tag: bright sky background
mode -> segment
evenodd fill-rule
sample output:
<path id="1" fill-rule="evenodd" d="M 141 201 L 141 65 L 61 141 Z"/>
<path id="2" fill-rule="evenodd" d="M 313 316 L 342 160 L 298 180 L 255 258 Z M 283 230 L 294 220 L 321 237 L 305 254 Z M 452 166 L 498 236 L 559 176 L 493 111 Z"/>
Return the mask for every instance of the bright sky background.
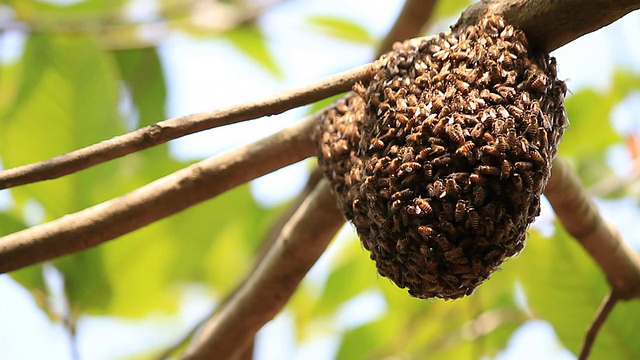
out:
<path id="1" fill-rule="evenodd" d="M 168 116 L 176 116 L 218 108 L 268 96 L 278 91 L 306 85 L 321 78 L 368 62 L 374 54 L 369 47 L 337 42 L 317 34 L 304 25 L 305 15 L 316 14 L 338 15 L 354 20 L 366 27 L 374 37 L 379 38 L 386 32 L 402 4 L 400 0 L 378 0 L 365 2 L 356 0 L 289 1 L 264 15 L 260 21 L 270 40 L 269 46 L 287 75 L 282 81 L 277 81 L 239 53 L 224 40 L 195 40 L 185 36 L 173 35 L 160 49 L 169 88 Z M 80 353 L 83 359 L 110 359 L 146 349 L 153 344 L 168 344 L 181 335 L 210 309 L 211 300 L 202 289 L 195 288 L 186 294 L 180 314 L 174 317 L 156 315 L 135 324 L 116 319 L 88 317 L 81 319 L 79 326 Z M 558 59 L 560 77 L 568 79 L 569 88 L 575 90 L 584 85 L 606 89 L 615 63 L 640 69 L 640 49 L 636 38 L 640 31 L 640 13 L 636 12 L 602 31 L 584 37 L 553 53 Z M 0 275 L 0 359 L 69 359 L 68 343 L 61 325 L 51 324 L 35 306 L 29 295 L 6 275 Z M 294 110 L 279 116 L 199 133 L 172 143 L 172 152 L 181 159 L 200 159 L 238 145 L 238 139 L 253 141 L 294 122 L 304 116 L 304 110 Z M 340 341 L 334 336 L 321 337 L 299 348 L 295 346 L 290 316 L 285 312 L 260 331 L 256 346 L 256 359 L 332 359 Z M 510 345 L 497 359 L 574 359 L 573 355 L 561 348 L 549 323 L 533 320 L 513 334 Z M 253 194 L 265 205 L 276 203 L 293 196 L 305 184 L 307 164 L 297 164 L 252 182 Z M 636 249 L 640 249 L 640 234 L 635 226 L 640 215 L 637 205 L 632 200 L 598 200 L 605 217 L 619 227 L 623 235 Z M 341 328 L 347 328 L 372 319 L 384 311 L 386 305 L 376 293 L 367 293 L 346 305 L 337 321 Z M 628 99 L 613 115 L 617 130 L 624 132 L 639 131 L 640 94 Z M 321 259 L 309 275 L 310 281 L 324 282 L 328 260 L 344 243 L 349 236 L 342 236 Z M 621 175 L 628 173 L 630 161 L 625 151 L 613 149 L 609 158 Z M 18 36 L 3 40 L 1 55 L 3 60 L 12 53 L 19 54 L 22 43 Z M 548 232 L 553 215 L 545 200 L 541 217 L 533 226 Z M 447 24 L 442 24 L 432 32 L 444 30 Z M 144 0 L 139 0 L 136 5 L 144 10 Z M 52 284 L 59 283 L 53 273 Z"/>

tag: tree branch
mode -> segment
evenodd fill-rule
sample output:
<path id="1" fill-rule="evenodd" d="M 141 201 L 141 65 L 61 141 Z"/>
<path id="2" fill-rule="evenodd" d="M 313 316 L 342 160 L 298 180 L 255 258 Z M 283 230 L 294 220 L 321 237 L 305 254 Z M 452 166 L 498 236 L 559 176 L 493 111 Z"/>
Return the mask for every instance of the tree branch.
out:
<path id="1" fill-rule="evenodd" d="M 476 24 L 484 15 L 491 14 L 503 16 L 507 22 L 523 30 L 527 36 L 530 44 L 540 51 L 549 52 L 562 46 L 586 34 L 594 31 L 612 23 L 632 11 L 640 8 L 640 0 L 592 0 L 588 1 L 566 0 L 540 0 L 536 1 L 524 0 L 482 0 L 466 9 L 454 27 L 458 27 Z"/>
<path id="2" fill-rule="evenodd" d="M 323 252 L 344 221 L 343 217 L 337 207 L 335 198 L 331 193 L 327 181 L 323 179 L 286 225 L 273 247 L 251 277 L 247 278 L 233 298 L 212 318 L 188 349 L 183 359 L 189 360 L 218 358 L 223 359 L 236 355 L 264 324 L 275 316 L 286 303 L 298 286 L 303 277 Z"/>
<path id="3" fill-rule="evenodd" d="M 128 154 L 146 149 L 195 132 L 265 116 L 278 114 L 290 109 L 318 101 L 343 92 L 349 91 L 356 82 L 368 80 L 377 65 L 374 62 L 327 78 L 309 86 L 281 93 L 263 100 L 244 103 L 220 110 L 189 115 L 166 120 L 105 141 L 40 162 L 0 171 L 0 189 L 56 178 L 76 172 Z"/>
<path id="4" fill-rule="evenodd" d="M 580 351 L 579 360 L 586 360 L 590 353 L 591 348 L 600 329 L 619 300 L 619 298 L 613 290 L 604 299 L 596 313 L 596 314 L 592 323 L 589 327 Z"/>
<path id="5" fill-rule="evenodd" d="M 421 31 L 432 15 L 437 0 L 406 0 L 403 8 L 396 21 L 391 29 L 383 40 L 379 45 L 378 57 L 379 56 L 390 50 L 395 42 L 411 38 L 417 36 Z"/>
<path id="6" fill-rule="evenodd" d="M 299 123 L 264 139 L 238 148 L 222 155 L 201 161 L 124 195 L 56 220 L 40 225 L 0 238 L 0 274 L 26 266 L 92 247 L 137 229 L 227 191 L 234 187 L 289 164 L 299 161 L 314 154 L 314 146 L 310 135 L 317 115 L 313 115 Z"/>
<path id="7" fill-rule="evenodd" d="M 262 241 L 262 245 L 260 250 L 256 256 L 252 269 L 248 276 L 254 273 L 274 244 L 280 235 L 285 225 L 311 193 L 322 178 L 321 172 L 316 168 L 311 174 L 309 179 L 305 187 L 302 191 L 280 216 L 276 222 L 271 227 Z M 177 341 L 160 354 L 157 359 L 162 360 L 167 359 L 180 348 L 189 342 L 196 333 L 218 310 L 218 308 L 223 307 L 238 292 L 240 287 L 238 287 L 225 298 L 217 307 L 213 309 L 199 321 L 185 334 Z"/>
<path id="8" fill-rule="evenodd" d="M 544 193 L 550 202 L 556 214 L 565 228 L 585 249 L 598 264 L 605 273 L 610 284 L 620 297 L 624 299 L 630 299 L 640 296 L 640 258 L 624 242 L 617 231 L 612 227 L 607 225 L 602 218 L 595 204 L 585 189 L 579 178 L 562 158 L 558 157 L 553 161 L 552 175 Z"/>

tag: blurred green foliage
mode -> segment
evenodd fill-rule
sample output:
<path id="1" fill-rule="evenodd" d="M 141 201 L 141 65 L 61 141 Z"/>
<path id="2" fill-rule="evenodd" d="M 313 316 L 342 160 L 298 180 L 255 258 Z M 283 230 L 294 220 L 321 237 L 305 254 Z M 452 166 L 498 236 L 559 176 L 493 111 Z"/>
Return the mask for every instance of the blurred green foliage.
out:
<path id="1" fill-rule="evenodd" d="M 396 356 L 419 359 L 455 359 L 493 356 L 503 349 L 514 329 L 534 317 L 552 322 L 563 344 L 576 353 L 586 328 L 608 287 L 598 267 L 558 225 L 551 239 L 532 231 L 525 252 L 511 260 L 472 296 L 451 302 L 415 300 L 376 273 L 375 266 L 353 235 L 330 261 L 328 279 L 318 287 L 305 281 L 289 304 L 299 342 L 321 334 L 337 334 L 342 338 L 337 359 L 366 359 Z M 3 64 L 0 75 L 0 158 L 6 168 L 49 158 L 163 119 L 167 91 L 161 62 L 154 46 L 123 48 L 108 45 L 111 37 L 101 25 L 123 21 L 118 15 L 127 1 L 86 0 L 64 7 L 38 1 L 17 0 L 6 3 L 13 8 L 15 18 L 37 30 L 28 34 L 24 53 L 17 63 Z M 223 296 L 231 291 L 246 274 L 266 232 L 285 204 L 269 210 L 258 206 L 245 185 L 219 197 L 106 244 L 51 262 L 64 276 L 67 295 L 74 315 L 90 314 L 140 318 L 155 312 L 174 313 L 185 286 L 194 282 L 208 287 L 212 294 Z M 0 234 L 7 234 L 26 227 L 30 220 L 25 208 L 27 202 L 39 204 L 44 211 L 44 220 L 52 220 L 130 191 L 187 165 L 171 157 L 165 144 L 59 179 L 11 189 L 12 205 L 0 212 Z M 608 90 L 579 89 L 567 99 L 566 107 L 571 123 L 559 152 L 571 159 L 588 184 L 610 175 L 603 153 L 622 140 L 607 120 L 613 108 L 629 93 L 640 88 L 640 75 L 619 68 Z M 638 302 L 619 305 L 605 326 L 594 349 L 594 358 L 640 359 L 640 343 L 636 341 L 633 319 L 640 313 Z M 281 77 L 286 73 L 273 58 L 260 24 L 244 22 L 224 31 L 210 31 L 209 36 L 225 38 L 272 76 Z M 365 27 L 350 20 L 319 13 L 306 19 L 308 26 L 334 39 L 372 46 L 376 43 Z M 379 295 L 387 306 L 384 313 L 371 321 L 346 328 L 337 326 L 335 318 L 349 301 L 365 293 Z M 40 264 L 10 274 L 32 293 L 45 312 L 50 310 L 40 298 L 49 291 L 44 281 Z M 436 11 L 437 21 L 459 13 L 470 1 L 450 2 L 440 1 Z M 528 306 L 518 303 L 515 294 L 516 283 L 523 287 Z M 203 37 L 202 29 L 170 23 L 194 36 Z M 126 112 L 119 107 L 123 96 L 128 96 L 134 110 Z M 242 7 L 242 2 L 226 1 L 227 5 Z M 167 9 L 176 2 L 163 1 Z"/>

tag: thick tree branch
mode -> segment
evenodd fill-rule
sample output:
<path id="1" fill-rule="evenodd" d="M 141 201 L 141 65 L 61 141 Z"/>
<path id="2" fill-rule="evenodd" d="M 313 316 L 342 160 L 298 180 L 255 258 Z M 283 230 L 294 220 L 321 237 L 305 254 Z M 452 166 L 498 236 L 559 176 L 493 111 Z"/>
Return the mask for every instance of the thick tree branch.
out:
<path id="1" fill-rule="evenodd" d="M 267 254 L 273 246 L 280 235 L 284 227 L 289 220 L 300 207 L 322 178 L 321 172 L 316 168 L 311 174 L 309 179 L 305 187 L 302 191 L 280 216 L 277 221 L 273 224 L 263 239 L 261 248 L 254 261 L 253 267 L 249 275 L 253 274 L 264 259 Z M 218 308 L 222 307 L 233 298 L 240 288 L 239 286 L 223 300 L 220 305 L 213 309 L 197 323 L 183 336 L 177 341 L 163 352 L 157 359 L 162 360 L 167 359 L 179 349 L 189 342 L 195 334 L 218 310 Z"/>
<path id="2" fill-rule="evenodd" d="M 398 18 L 391 29 L 383 40 L 379 46 L 378 56 L 379 56 L 390 50 L 395 42 L 411 38 L 417 36 L 427 23 L 431 16 L 437 0 L 406 0 L 403 8 Z"/>
<path id="3" fill-rule="evenodd" d="M 605 273 L 609 282 L 618 295 L 623 299 L 628 299 L 640 297 L 640 257 L 624 243 L 617 231 L 604 222 L 596 206 L 576 174 L 570 169 L 568 164 L 558 156 L 553 162 L 552 175 L 544 193 L 553 207 L 556 214 L 567 231 L 579 242 L 598 264 Z"/>
<path id="4" fill-rule="evenodd" d="M 502 15 L 508 23 L 520 28 L 524 31 L 531 45 L 538 50 L 545 52 L 549 52 L 562 46 L 586 34 L 594 31 L 612 23 L 632 11 L 640 8 L 640 0 L 592 0 L 588 1 L 570 0 L 482 0 L 465 10 L 454 27 L 476 24 L 484 15 L 491 14 Z"/>
<path id="5" fill-rule="evenodd" d="M 604 299 L 597 311 L 593 321 L 588 330 L 581 348 L 579 356 L 579 360 L 587 360 L 594 342 L 597 335 L 602 326 L 617 303 L 619 299 L 615 291 L 611 291 Z"/>
<path id="6" fill-rule="evenodd" d="M 281 93 L 263 100 L 248 102 L 220 110 L 184 116 L 163 121 L 105 141 L 40 162 L 0 171 L 0 189 L 56 178 L 82 170 L 128 154 L 146 149 L 195 132 L 265 116 L 278 114 L 290 109 L 318 101 L 343 92 L 349 91 L 355 82 L 364 81 L 370 77 L 376 65 L 375 62 L 327 78 L 309 86 Z"/>
<path id="7" fill-rule="evenodd" d="M 277 241 L 256 270 L 241 286 L 234 296 L 209 322 L 187 350 L 184 359 L 209 359 L 214 358 L 225 359 L 236 355 L 264 324 L 275 316 L 286 303 L 298 286 L 303 277 L 323 252 L 344 221 L 343 217 L 337 208 L 335 197 L 331 194 L 327 181 L 323 179 L 286 225 Z"/>
<path id="8" fill-rule="evenodd" d="M 297 124 L 264 139 L 238 148 L 222 155 L 199 162 L 153 182 L 132 192 L 59 219 L 0 238 L 0 274 L 26 266 L 92 247 L 130 232 L 220 194 L 250 180 L 292 163 L 313 155 L 315 150 L 310 135 L 317 114 Z"/>

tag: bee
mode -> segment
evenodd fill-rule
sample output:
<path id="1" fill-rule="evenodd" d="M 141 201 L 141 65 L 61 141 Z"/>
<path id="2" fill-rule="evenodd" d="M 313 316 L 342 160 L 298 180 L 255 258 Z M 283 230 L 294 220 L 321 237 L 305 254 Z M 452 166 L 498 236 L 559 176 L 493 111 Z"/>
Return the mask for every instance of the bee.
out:
<path id="1" fill-rule="evenodd" d="M 524 113 L 524 112 L 520 107 L 513 105 L 507 105 L 507 111 L 517 119 L 521 119 L 523 117 Z"/>
<path id="2" fill-rule="evenodd" d="M 433 284 L 437 284 L 438 280 L 439 279 L 435 276 L 431 274 L 424 272 L 419 272 L 418 275 L 427 281 Z"/>
<path id="3" fill-rule="evenodd" d="M 538 126 L 537 122 L 531 120 L 525 131 L 526 135 L 531 139 L 534 139 L 538 132 Z"/>
<path id="4" fill-rule="evenodd" d="M 455 210 L 452 204 L 448 202 L 446 202 L 442 204 L 442 205 L 444 216 L 447 219 L 452 221 L 453 219 L 454 221 L 454 216 Z"/>
<path id="5" fill-rule="evenodd" d="M 515 129 L 509 129 L 507 133 L 507 143 L 508 143 L 510 147 L 515 148 L 517 145 L 517 135 Z"/>
<path id="6" fill-rule="evenodd" d="M 401 181 L 400 186 L 404 188 L 407 188 L 415 185 L 420 182 L 420 176 L 414 173 L 409 175 Z"/>
<path id="7" fill-rule="evenodd" d="M 512 176 L 512 180 L 514 188 L 516 191 L 517 192 L 521 192 L 523 188 L 523 182 L 522 178 L 519 173 L 518 175 L 517 173 Z"/>
<path id="8" fill-rule="evenodd" d="M 488 101 L 490 101 L 494 103 L 495 104 L 499 104 L 504 100 L 503 97 L 499 94 L 491 92 L 489 92 L 488 97 Z"/>
<path id="9" fill-rule="evenodd" d="M 506 179 L 510 176 L 511 166 L 510 162 L 508 160 L 504 159 L 503 160 L 501 166 L 501 170 L 500 179 Z"/>
<path id="10" fill-rule="evenodd" d="M 402 253 L 406 253 L 409 249 L 410 243 L 410 239 L 406 238 L 407 237 L 403 237 L 399 239 L 398 239 L 396 243 L 396 248 L 398 252 Z"/>
<path id="11" fill-rule="evenodd" d="M 475 275 L 477 276 L 481 275 L 484 271 L 485 268 L 484 267 L 481 260 L 477 258 L 474 257 L 472 260 L 471 268 L 471 272 Z"/>
<path id="12" fill-rule="evenodd" d="M 462 247 L 456 247 L 450 250 L 449 250 L 444 253 L 445 259 L 449 261 L 453 261 L 464 256 L 464 251 Z"/>
<path id="13" fill-rule="evenodd" d="M 491 79 L 490 73 L 487 71 L 488 72 L 484 72 L 480 78 L 478 80 L 478 84 L 486 86 L 487 85 L 490 83 Z"/>
<path id="14" fill-rule="evenodd" d="M 541 148 L 547 148 L 549 144 L 546 131 L 547 130 L 539 128 L 541 129 L 538 129 L 538 134 L 537 138 L 539 142 Z"/>
<path id="15" fill-rule="evenodd" d="M 470 209 L 467 209 L 467 215 L 468 221 L 471 226 L 472 230 L 478 230 L 480 223 L 480 218 L 476 210 L 472 208 L 468 208 Z"/>
<path id="16" fill-rule="evenodd" d="M 499 176 L 500 174 L 500 169 L 496 167 L 485 165 L 481 165 L 477 167 L 478 174 L 479 173 L 483 175 L 495 176 Z"/>
<path id="17" fill-rule="evenodd" d="M 418 99 L 415 94 L 410 94 L 409 96 L 408 94 L 406 101 L 409 106 L 417 106 L 418 104 Z"/>
<path id="18" fill-rule="evenodd" d="M 460 145 L 464 143 L 464 138 L 462 130 L 460 124 L 455 124 L 453 125 L 447 126 L 446 129 L 447 134 L 451 140 L 455 143 Z"/>
<path id="19" fill-rule="evenodd" d="M 428 200 L 421 198 L 415 198 L 414 200 L 414 204 L 423 212 L 427 214 L 431 213 L 433 210 Z"/>
<path id="20" fill-rule="evenodd" d="M 392 248 L 389 242 L 382 240 L 381 241 L 377 241 L 376 244 L 382 251 L 380 252 L 393 253 L 395 249 Z"/>
<path id="21" fill-rule="evenodd" d="M 482 206 L 485 200 L 486 196 L 486 192 L 485 188 L 481 186 L 478 186 L 474 188 L 473 193 L 473 205 L 477 207 L 478 207 Z"/>
<path id="22" fill-rule="evenodd" d="M 451 245 L 444 235 L 440 234 L 436 234 L 435 239 L 437 243 L 441 250 L 441 251 L 445 252 L 451 249 L 452 246 Z"/>
<path id="23" fill-rule="evenodd" d="M 486 179 L 482 176 L 481 175 L 476 173 L 473 173 L 469 175 L 469 178 L 470 182 L 478 185 L 482 185 L 486 184 Z"/>
<path id="24" fill-rule="evenodd" d="M 411 198 L 414 196 L 414 192 L 410 189 L 402 189 L 404 190 L 396 191 L 392 196 L 392 200 L 399 200 Z"/>
<path id="25" fill-rule="evenodd" d="M 456 181 L 452 178 L 448 178 L 445 183 L 445 190 L 447 193 L 449 195 L 456 198 L 459 197 L 459 187 L 456 183 Z"/>
<path id="26" fill-rule="evenodd" d="M 496 157 L 500 157 L 501 156 L 501 152 L 499 151 L 497 147 L 489 145 L 483 145 L 480 150 L 484 154 Z"/>
<path id="27" fill-rule="evenodd" d="M 497 110 L 498 114 L 503 118 L 508 119 L 505 121 L 508 121 L 510 119 L 511 115 L 507 109 L 503 106 L 499 106 Z M 512 122 L 510 126 L 510 124 L 506 124 L 505 127 L 508 128 L 512 127 Z"/>
<path id="28" fill-rule="evenodd" d="M 378 150 L 384 148 L 385 145 L 383 141 L 377 138 L 373 138 L 370 145 L 369 150 L 376 149 Z"/>
<path id="29" fill-rule="evenodd" d="M 470 87 L 469 83 L 459 79 L 455 81 L 455 88 L 456 88 L 458 92 L 465 94 L 467 93 Z"/>
<path id="30" fill-rule="evenodd" d="M 456 205 L 455 213 L 454 217 L 456 221 L 460 223 L 463 222 L 465 215 L 466 211 L 466 207 L 464 202 L 463 201 L 459 201 Z"/>
<path id="31" fill-rule="evenodd" d="M 493 234 L 495 230 L 494 224 L 491 218 L 487 217 L 484 218 L 483 224 L 485 228 L 485 234 L 487 237 L 491 237 Z"/>
<path id="32" fill-rule="evenodd" d="M 494 136 L 489 133 L 490 132 L 485 132 L 483 135 L 483 139 L 484 139 L 486 143 L 491 144 L 495 142 Z"/>
<path id="33" fill-rule="evenodd" d="M 498 136 L 496 148 L 497 148 L 499 152 L 504 153 L 509 149 L 510 149 L 510 146 L 503 135 L 499 135 L 501 136 Z"/>
<path id="34" fill-rule="evenodd" d="M 425 164 L 423 167 L 423 174 L 426 180 L 429 181 L 433 178 L 433 174 L 432 165 L 430 164 Z"/>
<path id="35" fill-rule="evenodd" d="M 446 126 L 448 122 L 448 120 L 444 118 L 443 118 L 439 120 L 439 121 L 433 129 L 433 134 L 438 135 L 443 135 L 446 131 Z"/>
<path id="36" fill-rule="evenodd" d="M 533 169 L 532 168 L 532 163 L 528 162 L 520 161 L 514 164 L 516 171 L 521 172 L 525 171 Z"/>
<path id="37" fill-rule="evenodd" d="M 529 79 L 528 83 L 530 89 L 536 92 L 544 92 L 547 84 L 547 79 L 545 75 L 543 74 L 535 74 L 537 75 L 532 75 Z"/>
<path id="38" fill-rule="evenodd" d="M 421 135 L 422 134 L 416 133 L 411 133 L 405 137 L 405 141 L 408 143 L 418 143 L 420 139 Z"/>
<path id="39" fill-rule="evenodd" d="M 484 256 L 484 260 L 490 263 L 495 263 L 500 261 L 503 257 L 502 250 L 498 249 L 494 249 L 487 252 Z"/>
<path id="40" fill-rule="evenodd" d="M 422 165 L 416 162 L 404 162 L 400 167 L 398 172 L 398 176 L 402 176 L 406 173 L 410 174 L 419 171 L 422 167 Z"/>
<path id="41" fill-rule="evenodd" d="M 463 155 L 469 152 L 473 149 L 475 148 L 475 143 L 472 141 L 467 141 L 461 146 L 457 148 L 456 153 L 456 154 L 461 155 Z"/>
<path id="42" fill-rule="evenodd" d="M 481 138 L 484 132 L 484 128 L 483 124 L 479 122 L 480 123 L 477 123 L 471 131 L 470 136 L 475 140 L 477 140 Z"/>
<path id="43" fill-rule="evenodd" d="M 544 159 L 540 153 L 540 152 L 534 150 L 530 150 L 528 154 L 532 161 L 538 164 L 544 164 Z"/>
<path id="44" fill-rule="evenodd" d="M 432 164 L 437 167 L 443 167 L 449 165 L 452 161 L 451 157 L 447 155 L 443 155 L 433 159 Z"/>
<path id="45" fill-rule="evenodd" d="M 491 81 L 495 83 L 500 83 L 502 79 L 500 68 L 499 69 L 498 65 L 492 64 L 489 69 L 489 73 Z"/>
<path id="46" fill-rule="evenodd" d="M 516 94 L 516 90 L 513 88 L 506 86 L 499 86 L 495 89 L 500 95 L 503 98 L 510 100 L 512 100 Z"/>
<path id="47" fill-rule="evenodd" d="M 526 187 L 530 189 L 533 187 L 533 179 L 531 173 L 532 172 L 523 172 L 521 176 L 522 176 L 523 182 Z"/>
<path id="48" fill-rule="evenodd" d="M 435 232 L 431 227 L 424 225 L 423 226 L 419 226 L 417 229 L 418 231 L 423 237 L 428 238 L 434 235 L 435 233 Z"/>

